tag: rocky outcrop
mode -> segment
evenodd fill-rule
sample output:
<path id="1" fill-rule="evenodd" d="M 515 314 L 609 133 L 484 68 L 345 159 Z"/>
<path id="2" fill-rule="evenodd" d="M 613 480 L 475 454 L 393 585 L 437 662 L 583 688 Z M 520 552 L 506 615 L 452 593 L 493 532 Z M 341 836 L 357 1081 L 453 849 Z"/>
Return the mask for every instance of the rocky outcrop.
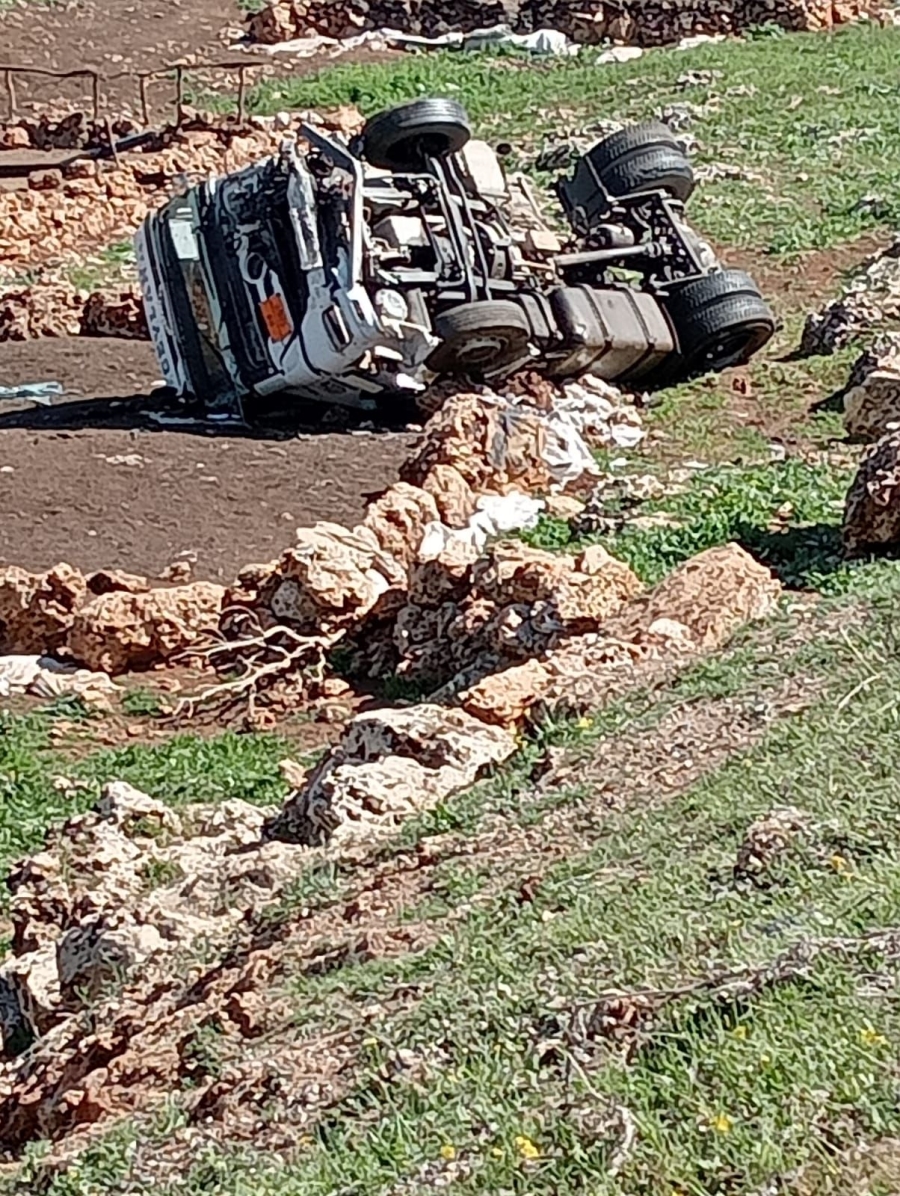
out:
<path id="1" fill-rule="evenodd" d="M 840 296 L 808 316 L 802 333 L 799 351 L 801 355 L 828 355 L 866 334 L 900 320 L 900 238 L 890 246 L 866 260 L 847 284 Z"/>
<path id="2" fill-rule="evenodd" d="M 680 662 L 723 647 L 744 623 L 765 617 L 774 610 L 782 589 L 773 575 L 734 543 L 702 553 L 686 562 L 648 594 L 634 596 L 592 633 L 569 638 L 544 656 L 495 673 L 467 686 L 465 671 L 450 688 L 459 691 L 459 702 L 469 714 L 494 724 L 510 725 L 547 712 L 581 714 L 599 709 L 611 695 L 638 682 L 642 665 Z"/>
<path id="3" fill-rule="evenodd" d="M 900 424 L 900 333 L 888 332 L 879 337 L 854 363 L 843 395 L 844 423 L 848 436 L 857 441 L 873 442 Z"/>

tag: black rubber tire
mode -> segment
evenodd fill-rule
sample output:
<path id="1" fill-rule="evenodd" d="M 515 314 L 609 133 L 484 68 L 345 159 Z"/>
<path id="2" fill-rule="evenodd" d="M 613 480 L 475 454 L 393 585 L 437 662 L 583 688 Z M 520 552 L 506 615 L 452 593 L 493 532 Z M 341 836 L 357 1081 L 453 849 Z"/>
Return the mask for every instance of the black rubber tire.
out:
<path id="1" fill-rule="evenodd" d="M 711 273 L 672 288 L 668 296 L 660 301 L 677 337 L 679 357 L 677 372 L 680 381 L 744 364 L 770 340 L 776 329 L 776 320 L 751 277 L 741 270 L 726 269 Z"/>
<path id="2" fill-rule="evenodd" d="M 614 197 L 662 190 L 681 202 L 687 202 L 693 192 L 695 180 L 691 163 L 668 126 L 660 122 L 646 122 L 624 128 L 599 142 L 586 155 L 607 191 Z"/>
<path id="3" fill-rule="evenodd" d="M 439 374 L 463 374 L 476 375 L 496 370 L 520 357 L 525 350 L 531 335 L 531 327 L 525 311 L 514 302 L 503 300 L 474 301 L 449 309 L 434 319 L 434 332 L 443 342 L 429 356 L 428 367 Z"/>
<path id="4" fill-rule="evenodd" d="M 436 98 L 414 100 L 383 111 L 368 121 L 361 135 L 362 154 L 374 167 L 390 170 L 412 170 L 420 168 L 428 157 L 442 158 L 461 151 L 471 138 L 472 132 L 467 113 L 461 105 L 453 100 Z"/>

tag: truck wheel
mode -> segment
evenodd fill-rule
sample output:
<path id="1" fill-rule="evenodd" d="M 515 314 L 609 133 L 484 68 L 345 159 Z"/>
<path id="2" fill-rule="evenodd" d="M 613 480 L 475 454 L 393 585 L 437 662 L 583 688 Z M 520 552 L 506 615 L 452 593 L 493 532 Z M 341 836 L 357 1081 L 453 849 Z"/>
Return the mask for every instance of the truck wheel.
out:
<path id="1" fill-rule="evenodd" d="M 661 301 L 676 334 L 679 351 L 678 375 L 683 380 L 744 364 L 772 338 L 776 327 L 775 318 L 753 281 L 744 271 L 725 269 L 696 278 L 672 288 L 668 297 Z"/>
<path id="2" fill-rule="evenodd" d="M 681 202 L 686 202 L 694 190 L 694 176 L 690 162 L 671 130 L 662 122 L 647 122 L 627 127 L 603 139 L 585 154 L 608 192 L 615 198 L 652 191 L 662 190 Z"/>
<path id="3" fill-rule="evenodd" d="M 438 98 L 414 100 L 386 110 L 372 117 L 367 123 L 361 135 L 363 157 L 374 167 L 391 170 L 412 170 L 420 168 L 429 157 L 441 158 L 459 152 L 471 139 L 471 129 L 465 109 L 456 101 Z"/>
<path id="4" fill-rule="evenodd" d="M 434 332 L 443 342 L 432 353 L 428 362 L 429 368 L 440 374 L 464 374 L 478 375 L 498 369 L 517 360 L 526 350 L 532 332 L 525 311 L 510 300 L 469 302 L 450 309 L 434 320 Z"/>

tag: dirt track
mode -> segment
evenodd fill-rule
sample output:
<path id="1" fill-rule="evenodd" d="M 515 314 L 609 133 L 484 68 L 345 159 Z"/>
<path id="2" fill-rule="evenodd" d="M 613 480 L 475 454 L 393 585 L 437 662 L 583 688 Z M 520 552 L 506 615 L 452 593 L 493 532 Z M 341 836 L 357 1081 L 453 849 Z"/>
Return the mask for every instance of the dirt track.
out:
<path id="1" fill-rule="evenodd" d="M 300 437 L 258 438 L 200 434 L 194 429 L 160 427 L 144 416 L 140 399 L 159 376 L 149 344 L 125 341 L 49 340 L 0 346 L 0 377 L 3 385 L 54 379 L 63 382 L 72 400 L 53 409 L 0 410 L 0 561 L 42 570 L 62 560 L 81 568 L 119 567 L 155 575 L 180 554 L 196 554 L 195 576 L 228 581 L 242 564 L 270 559 L 293 541 L 295 527 L 323 519 L 353 523 L 362 513 L 367 495 L 391 484 L 412 436 L 396 434 L 308 434 Z M 80 401 L 93 395 L 106 399 L 129 396 L 122 404 Z"/>

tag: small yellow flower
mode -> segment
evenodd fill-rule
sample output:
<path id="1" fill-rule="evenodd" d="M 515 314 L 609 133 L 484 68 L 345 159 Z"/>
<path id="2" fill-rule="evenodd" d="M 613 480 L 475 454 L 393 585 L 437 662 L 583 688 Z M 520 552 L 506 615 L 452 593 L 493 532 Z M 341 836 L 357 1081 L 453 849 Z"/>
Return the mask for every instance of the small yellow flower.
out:
<path id="1" fill-rule="evenodd" d="M 767 1054 L 762 1054 L 760 1057 L 760 1064 L 763 1066 L 767 1066 L 771 1061 L 771 1057 Z"/>
<path id="2" fill-rule="evenodd" d="M 747 1025 L 738 1025 L 732 1030 L 733 1037 L 739 1040 L 745 1040 L 749 1033 Z"/>
<path id="3" fill-rule="evenodd" d="M 540 1157 L 540 1150 L 528 1137 L 519 1135 L 515 1138 L 514 1142 L 517 1150 L 522 1158 L 528 1160 L 534 1160 Z"/>
<path id="4" fill-rule="evenodd" d="M 442 1158 L 447 1161 L 453 1160 L 456 1156 L 456 1150 L 452 1143 L 445 1143 L 441 1148 L 440 1153 Z"/>
<path id="5" fill-rule="evenodd" d="M 846 872 L 849 867 L 848 861 L 844 857 L 839 854 L 835 854 L 831 856 L 830 863 L 832 867 L 836 872 L 841 873 Z"/>
<path id="6" fill-rule="evenodd" d="M 583 716 L 578 719 L 577 724 L 576 724 L 579 730 L 589 730 L 594 724 L 593 718 Z"/>
<path id="7" fill-rule="evenodd" d="M 733 1126 L 733 1121 L 731 1117 L 723 1113 L 719 1113 L 712 1122 L 712 1127 L 717 1133 L 726 1134 L 730 1132 Z"/>
<path id="8" fill-rule="evenodd" d="M 859 1032 L 859 1036 L 862 1043 L 867 1046 L 880 1046 L 885 1044 L 887 1040 L 884 1035 L 880 1034 L 870 1027 L 866 1027 Z"/>
<path id="9" fill-rule="evenodd" d="M 491 1148 L 491 1155 L 495 1158 L 501 1158 L 503 1154 L 503 1150 L 499 1147 L 495 1146 Z"/>

